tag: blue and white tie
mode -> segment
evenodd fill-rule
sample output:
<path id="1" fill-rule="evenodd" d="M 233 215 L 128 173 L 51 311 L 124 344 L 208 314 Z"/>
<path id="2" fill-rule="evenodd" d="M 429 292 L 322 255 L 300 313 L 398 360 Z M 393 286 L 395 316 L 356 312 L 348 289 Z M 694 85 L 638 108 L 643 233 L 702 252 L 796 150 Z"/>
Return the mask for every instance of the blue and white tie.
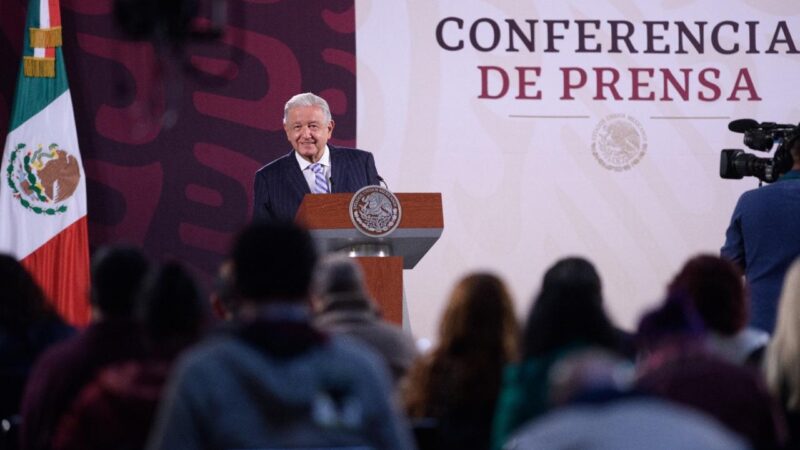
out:
<path id="1" fill-rule="evenodd" d="M 318 194 L 324 194 L 329 193 L 328 184 L 325 175 L 325 167 L 318 163 L 314 163 L 308 167 L 313 171 L 315 175 L 313 188 L 311 193 Z"/>

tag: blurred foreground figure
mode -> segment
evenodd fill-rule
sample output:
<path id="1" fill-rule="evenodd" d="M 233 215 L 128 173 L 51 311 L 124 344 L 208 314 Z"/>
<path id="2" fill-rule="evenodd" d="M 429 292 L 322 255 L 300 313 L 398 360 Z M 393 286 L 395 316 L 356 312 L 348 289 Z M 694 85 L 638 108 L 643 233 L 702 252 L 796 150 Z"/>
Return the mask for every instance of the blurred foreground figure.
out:
<path id="1" fill-rule="evenodd" d="M 183 449 L 325 448 L 343 446 L 406 450 L 413 447 L 410 431 L 390 403 L 391 385 L 388 373 L 378 357 L 364 346 L 346 337 L 322 333 L 313 327 L 309 301 L 309 287 L 316 256 L 310 235 L 293 225 L 273 223 L 251 225 L 236 238 L 232 253 L 234 286 L 239 304 L 237 318 L 231 330 L 208 339 L 191 350 L 182 358 L 171 378 L 148 449 Z"/>
<path id="2" fill-rule="evenodd" d="M 517 357 L 518 328 L 511 299 L 503 282 L 493 274 L 477 273 L 463 278 L 454 288 L 440 323 L 438 343 L 431 353 L 420 359 L 410 372 L 403 389 L 403 402 L 410 417 L 417 419 L 429 419 L 433 428 L 424 434 L 417 426 L 420 447 L 440 449 L 467 449 L 484 450 L 488 448 L 493 414 L 501 383 L 503 367 Z"/>
<path id="3" fill-rule="evenodd" d="M 49 349 L 36 364 L 26 388 L 22 404 L 21 449 L 50 449 L 56 426 L 83 387 L 96 376 L 99 370 L 110 364 L 142 356 L 144 352 L 138 327 L 133 318 L 135 300 L 150 263 L 138 249 L 126 247 L 109 247 L 98 250 L 92 257 L 92 286 L 90 298 L 92 305 L 92 324 L 80 334 Z"/>
<path id="4" fill-rule="evenodd" d="M 143 359 L 125 361 L 111 365 L 104 369 L 83 389 L 70 409 L 61 420 L 53 440 L 54 450 L 93 450 L 112 449 L 131 450 L 143 448 L 153 422 L 157 405 L 161 399 L 162 389 L 169 374 L 172 362 L 179 353 L 198 339 L 207 320 L 206 303 L 201 298 L 194 282 L 178 263 L 167 263 L 149 278 L 138 301 L 137 317 L 142 326 L 144 343 L 147 354 Z"/>
<path id="5" fill-rule="evenodd" d="M 552 367 L 566 356 L 589 347 L 598 347 L 617 353 L 622 346 L 620 336 L 606 314 L 603 305 L 601 280 L 594 266 L 587 260 L 577 257 L 561 259 L 545 273 L 541 289 L 533 305 L 524 330 L 522 345 L 522 361 L 506 368 L 493 426 L 492 448 L 498 450 L 521 425 L 547 412 L 552 406 L 547 394 L 550 390 L 549 375 Z"/>
<path id="6" fill-rule="evenodd" d="M 749 310 L 749 304 L 740 269 L 731 262 L 716 256 L 708 255 L 699 255 L 688 260 L 669 285 L 669 292 L 690 297 L 707 330 L 705 342 L 707 349 L 714 354 L 732 363 L 742 365 L 746 364 L 756 367 L 760 366 L 760 359 L 770 336 L 762 330 L 747 326 Z"/>
<path id="7" fill-rule="evenodd" d="M 705 344 L 705 331 L 702 319 L 696 311 L 692 300 L 688 297 L 675 294 L 666 299 L 660 307 L 644 316 L 639 324 L 639 338 L 642 345 L 643 353 L 638 370 L 637 386 L 640 390 L 694 409 L 715 418 L 730 430 L 746 438 L 754 449 L 782 448 L 786 440 L 785 422 L 758 373 L 748 368 L 731 363 L 708 351 Z"/>
<path id="8" fill-rule="evenodd" d="M 541 417 L 522 426 L 505 444 L 504 450 L 546 449 L 551 450 L 629 450 L 649 449 L 660 450 L 730 450 L 750 448 L 744 440 L 711 418 L 688 408 L 660 399 L 643 395 L 631 389 L 632 370 L 628 362 L 602 349 L 588 349 L 571 354 L 555 365 L 551 371 L 549 396 L 555 409 Z"/>
<path id="9" fill-rule="evenodd" d="M 315 324 L 323 330 L 349 335 L 368 345 L 374 351 L 382 356 L 391 372 L 395 383 L 405 374 L 418 354 L 413 338 L 401 328 L 382 320 L 376 306 L 367 294 L 360 266 L 350 257 L 340 254 L 323 257 L 316 270 L 313 285 L 313 295 L 316 313 Z"/>
<path id="10" fill-rule="evenodd" d="M 20 403 L 24 387 L 34 363 L 41 353 L 50 346 L 73 335 L 75 330 L 65 323 L 48 303 L 42 291 L 32 277 L 16 259 L 8 255 L 0 254 L 0 334 L 0 419 L 7 421 L 9 428 L 0 430 L 0 448 L 17 448 L 16 435 L 18 430 Z"/>
<path id="11" fill-rule="evenodd" d="M 790 434 L 790 445 L 786 448 L 800 448 L 800 258 L 792 264 L 786 276 L 779 303 L 777 322 L 777 327 L 767 350 L 764 363 L 768 387 L 786 413 Z"/>

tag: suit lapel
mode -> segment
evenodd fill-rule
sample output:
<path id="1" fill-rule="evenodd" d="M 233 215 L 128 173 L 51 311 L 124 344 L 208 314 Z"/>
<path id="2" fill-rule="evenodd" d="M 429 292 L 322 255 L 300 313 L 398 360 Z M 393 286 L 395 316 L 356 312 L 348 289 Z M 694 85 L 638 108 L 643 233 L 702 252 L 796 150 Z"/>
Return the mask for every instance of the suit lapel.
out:
<path id="1" fill-rule="evenodd" d="M 286 158 L 286 163 L 290 168 L 283 173 L 286 173 L 288 178 L 288 182 L 299 195 L 300 199 L 306 194 L 311 192 L 310 191 L 309 187 L 304 177 L 294 154 L 294 150 L 292 150 Z"/>
<path id="2" fill-rule="evenodd" d="M 347 161 L 343 152 L 343 151 L 329 144 L 328 145 L 330 152 L 331 169 L 332 173 L 331 181 L 332 187 L 331 192 L 334 193 L 347 192 L 345 184 L 345 179 L 344 177 L 347 172 L 348 168 L 346 167 Z"/>

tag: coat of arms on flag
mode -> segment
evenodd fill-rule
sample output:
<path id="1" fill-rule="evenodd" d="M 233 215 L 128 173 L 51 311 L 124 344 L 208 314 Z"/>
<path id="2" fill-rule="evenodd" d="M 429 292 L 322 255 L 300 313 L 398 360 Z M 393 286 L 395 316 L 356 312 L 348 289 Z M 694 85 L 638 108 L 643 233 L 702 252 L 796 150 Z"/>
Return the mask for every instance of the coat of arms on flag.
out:
<path id="1" fill-rule="evenodd" d="M 52 215 L 66 212 L 68 207 L 65 201 L 73 195 L 77 188 L 81 176 L 78 160 L 66 151 L 58 148 L 58 144 L 52 143 L 46 151 L 41 146 L 36 150 L 29 150 L 25 144 L 19 144 L 12 151 L 7 169 L 8 184 L 13 192 L 13 196 L 18 199 L 21 205 L 35 213 Z"/>
<path id="2" fill-rule="evenodd" d="M 31 0 L 28 6 L 22 58 L 9 127 L 3 153 L 0 189 L 0 253 L 7 253 L 19 259 L 39 283 L 60 314 L 71 323 L 82 324 L 88 323 L 90 310 L 88 301 L 89 275 L 86 187 L 62 49 L 62 32 L 58 0 Z"/>

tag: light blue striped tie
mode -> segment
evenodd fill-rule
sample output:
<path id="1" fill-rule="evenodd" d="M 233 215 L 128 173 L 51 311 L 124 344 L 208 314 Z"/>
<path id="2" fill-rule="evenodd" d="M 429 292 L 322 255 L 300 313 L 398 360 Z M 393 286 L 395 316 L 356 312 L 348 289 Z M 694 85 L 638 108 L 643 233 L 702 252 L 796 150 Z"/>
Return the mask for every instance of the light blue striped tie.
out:
<path id="1" fill-rule="evenodd" d="M 328 185 L 327 181 L 325 177 L 325 167 L 318 163 L 314 163 L 308 167 L 314 172 L 315 176 L 313 188 L 312 193 L 317 194 L 324 194 L 329 193 Z"/>

